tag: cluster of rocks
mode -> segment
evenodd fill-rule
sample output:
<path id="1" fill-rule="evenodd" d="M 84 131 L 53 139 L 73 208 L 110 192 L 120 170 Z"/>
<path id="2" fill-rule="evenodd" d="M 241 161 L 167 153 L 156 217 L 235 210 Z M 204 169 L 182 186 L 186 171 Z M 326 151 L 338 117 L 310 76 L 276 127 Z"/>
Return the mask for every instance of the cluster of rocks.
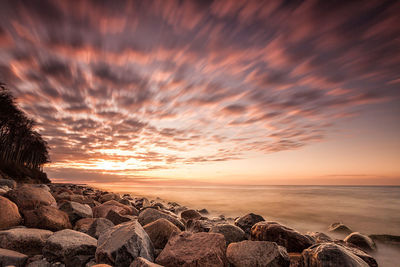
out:
<path id="1" fill-rule="evenodd" d="M 344 240 L 334 240 L 325 234 L 316 232 L 304 234 L 276 222 L 265 220 L 262 216 L 250 213 L 233 221 L 223 216 L 208 219 L 208 211 L 189 209 L 174 202 L 164 203 L 158 200 L 149 201 L 149 199 L 117 194 L 96 189 L 84 185 L 64 184 L 34 185 L 17 185 L 11 181 L 0 181 L 0 208 L 0 266 L 27 266 L 31 267 L 70 266 L 76 267 L 81 266 L 129 266 L 133 267 L 146 266 L 232 266 L 236 267 L 247 266 L 377 266 L 375 259 L 367 254 L 376 250 L 375 242 L 367 236 L 352 231 L 342 224 L 333 224 L 329 230 L 349 234 Z"/>

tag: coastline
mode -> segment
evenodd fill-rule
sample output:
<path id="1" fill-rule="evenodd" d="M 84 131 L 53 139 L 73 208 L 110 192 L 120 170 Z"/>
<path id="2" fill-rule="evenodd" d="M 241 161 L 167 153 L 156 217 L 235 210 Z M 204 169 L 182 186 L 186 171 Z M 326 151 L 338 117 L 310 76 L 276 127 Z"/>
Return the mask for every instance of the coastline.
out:
<path id="1" fill-rule="evenodd" d="M 339 259 L 346 264 L 353 261 L 368 266 L 377 266 L 375 258 L 377 245 L 381 250 L 382 242 L 398 244 L 395 236 L 374 236 L 374 240 L 367 236 L 353 232 L 343 224 L 332 224 L 330 235 L 340 232 L 347 238 L 341 239 L 334 239 L 321 232 L 302 233 L 282 224 L 265 220 L 262 216 L 252 213 L 236 218 L 230 218 L 223 215 L 216 217 L 209 214 L 206 207 L 198 210 L 182 206 L 178 203 L 165 201 L 160 198 L 150 199 L 127 194 L 122 195 L 86 185 L 68 184 L 28 185 L 11 186 L 1 199 L 12 207 L 8 212 L 15 215 L 16 220 L 9 222 L 4 228 L 4 222 L 0 222 L 3 228 L 0 232 L 0 248 L 15 252 L 11 258 L 17 267 L 21 263 L 37 267 L 39 263 L 54 267 L 55 263 L 67 266 L 92 266 L 103 263 L 113 266 L 165 266 L 181 266 L 176 262 L 200 262 L 214 266 L 246 266 L 243 260 L 251 254 L 250 262 L 269 262 L 279 264 L 273 266 L 312 266 L 311 262 L 319 252 L 324 254 L 339 253 Z M 41 241 L 33 255 L 31 247 L 22 245 L 24 241 L 10 238 L 11 233 L 19 232 L 21 240 L 33 229 L 39 233 Z M 263 258 L 255 252 L 260 251 L 271 251 L 268 259 Z M 121 234 L 128 239 L 122 241 L 113 237 Z M 75 236 L 81 243 L 71 244 L 70 240 Z M 72 246 L 74 253 L 64 252 L 67 246 Z M 0 256 L 0 262 L 4 260 L 4 256 Z M 188 252 L 192 258 L 187 258 Z"/>

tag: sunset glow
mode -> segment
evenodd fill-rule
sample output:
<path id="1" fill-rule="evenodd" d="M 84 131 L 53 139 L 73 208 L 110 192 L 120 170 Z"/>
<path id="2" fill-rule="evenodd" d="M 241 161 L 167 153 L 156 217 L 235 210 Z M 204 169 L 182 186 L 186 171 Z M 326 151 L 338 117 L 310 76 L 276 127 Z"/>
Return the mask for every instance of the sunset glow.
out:
<path id="1" fill-rule="evenodd" d="M 130 184 L 282 184 L 400 184 L 400 5 L 399 1 L 344 1 L 340 4 L 330 1 L 233 1 L 229 0 L 203 1 L 124 1 L 58 1 L 35 0 L 31 1 L 4 1 L 0 5 L 0 80 L 8 85 L 23 110 L 38 122 L 37 128 L 50 145 L 51 162 L 45 169 L 52 180 L 121 185 Z"/>

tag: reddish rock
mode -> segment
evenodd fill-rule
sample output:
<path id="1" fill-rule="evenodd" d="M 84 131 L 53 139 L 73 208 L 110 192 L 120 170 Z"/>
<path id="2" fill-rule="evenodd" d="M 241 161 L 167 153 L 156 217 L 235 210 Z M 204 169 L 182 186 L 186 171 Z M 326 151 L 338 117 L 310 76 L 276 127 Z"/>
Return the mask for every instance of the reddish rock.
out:
<path id="1" fill-rule="evenodd" d="M 246 238 L 245 232 L 240 228 L 234 225 L 228 224 L 218 224 L 210 228 L 210 232 L 223 234 L 225 238 L 227 246 L 228 244 L 235 242 L 239 242 L 245 240 Z"/>
<path id="2" fill-rule="evenodd" d="M 277 266 L 284 267 L 289 267 L 290 263 L 290 259 L 288 254 L 285 248 L 277 245 L 275 242 L 261 241 L 252 241 L 246 240 L 240 242 L 232 243 L 228 246 L 226 254 L 229 262 L 235 267 L 245 267 L 249 266 L 266 267 L 273 267 Z"/>
<path id="3" fill-rule="evenodd" d="M 65 229 L 71 229 L 72 227 L 67 214 L 64 212 L 54 207 L 50 206 L 42 206 L 34 210 L 24 211 L 24 221 L 26 226 L 32 228 L 36 228 L 45 229 L 53 231 L 57 231 Z"/>
<path id="4" fill-rule="evenodd" d="M 164 267 L 160 265 L 149 261 L 149 260 L 146 259 L 141 257 L 138 257 L 131 263 L 130 267 Z"/>
<path id="5" fill-rule="evenodd" d="M 353 232 L 344 239 L 344 241 L 352 244 L 364 250 L 369 252 L 377 250 L 376 249 L 376 245 L 374 241 L 369 237 L 365 235 L 363 235 L 358 232 Z"/>
<path id="6" fill-rule="evenodd" d="M 157 263 L 166 267 L 184 266 L 188 267 L 207 266 L 227 266 L 228 264 L 225 253 L 226 253 L 226 248 L 225 239 L 222 234 L 212 233 L 206 233 L 204 232 L 198 233 L 183 232 L 171 237 L 167 244 L 156 260 Z"/>
<path id="7" fill-rule="evenodd" d="M 88 233 L 88 231 L 91 225 L 96 219 L 94 218 L 84 218 L 79 220 L 75 223 L 74 230 L 85 233 Z"/>
<path id="8" fill-rule="evenodd" d="M 181 231 L 179 228 L 169 221 L 163 218 L 161 218 L 149 224 L 148 224 L 143 227 L 149 236 L 153 244 L 156 249 L 163 249 L 171 236 L 172 235 L 176 233 L 180 233 Z"/>
<path id="9" fill-rule="evenodd" d="M 21 267 L 25 266 L 25 262 L 27 261 L 28 257 L 27 255 L 14 251 L 6 249 L 1 249 L 0 247 L 0 266 L 10 266 Z"/>
<path id="10" fill-rule="evenodd" d="M 131 221 L 137 218 L 136 216 L 126 215 L 122 215 L 117 212 L 113 210 L 110 210 L 105 218 L 111 221 L 114 225 L 117 225 L 126 222 Z"/>
<path id="11" fill-rule="evenodd" d="M 145 210 L 141 211 L 141 212 L 138 217 L 138 220 L 140 224 L 144 226 L 161 218 L 163 218 L 171 222 L 175 225 L 181 230 L 185 230 L 185 227 L 181 220 L 175 215 L 173 214 L 151 208 L 146 208 Z"/>
<path id="12" fill-rule="evenodd" d="M 245 233 L 249 235 L 251 231 L 252 226 L 257 223 L 263 221 L 265 221 L 263 217 L 259 215 L 252 213 L 250 213 L 246 215 L 239 218 L 235 220 L 234 224 L 242 229 Z"/>
<path id="13" fill-rule="evenodd" d="M 251 238 L 252 240 L 277 242 L 277 244 L 286 248 L 288 252 L 301 252 L 305 249 L 311 246 L 315 241 L 310 237 L 303 235 L 295 230 L 282 225 L 276 222 L 259 222 L 254 225 L 251 230 Z"/>
<path id="14" fill-rule="evenodd" d="M 34 255 L 41 254 L 43 248 L 46 241 L 53 233 L 53 232 L 46 230 L 30 228 L 16 228 L 7 230 L 0 231 L 0 248 L 4 248 L 13 250 L 29 255 Z"/>
<path id="15" fill-rule="evenodd" d="M 105 218 L 110 210 L 113 210 L 118 213 L 124 215 L 136 215 L 135 209 L 132 207 L 127 206 L 118 202 L 114 200 L 110 200 L 98 206 L 93 208 L 93 217 L 97 218 L 101 217 Z"/>
<path id="16" fill-rule="evenodd" d="M 18 207 L 20 211 L 29 210 L 35 209 L 41 206 L 56 206 L 56 201 L 49 191 L 44 189 L 32 186 L 26 185 L 21 186 L 8 192 L 5 196 L 15 203 Z"/>
<path id="17" fill-rule="evenodd" d="M 22 219 L 18 209 L 17 205 L 8 199 L 1 196 L 0 197 L 0 215 L 1 213 L 0 220 L 0 229 L 3 229 L 18 225 L 20 224 Z"/>
<path id="18" fill-rule="evenodd" d="M 191 209 L 190 209 L 183 211 L 180 215 L 182 219 L 186 221 L 191 220 L 197 220 L 201 218 L 202 216 L 198 211 Z"/>

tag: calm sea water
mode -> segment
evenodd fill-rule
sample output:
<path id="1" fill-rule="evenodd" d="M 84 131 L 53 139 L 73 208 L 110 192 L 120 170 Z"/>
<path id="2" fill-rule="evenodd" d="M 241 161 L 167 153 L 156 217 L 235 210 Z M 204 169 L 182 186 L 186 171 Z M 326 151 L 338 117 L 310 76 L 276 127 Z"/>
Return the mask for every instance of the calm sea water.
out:
<path id="1" fill-rule="evenodd" d="M 319 231 L 327 233 L 328 226 L 334 222 L 342 222 L 355 231 L 367 234 L 387 234 L 400 235 L 400 187 L 378 186 L 218 186 L 196 187 L 174 186 L 151 186 L 144 187 L 132 186 L 120 190 L 112 189 L 116 191 L 130 193 L 134 196 L 145 196 L 151 198 L 159 197 L 167 201 L 175 201 L 183 205 L 193 208 L 207 208 L 213 216 L 222 214 L 234 218 L 251 212 L 262 215 L 266 220 L 277 221 L 302 232 L 313 231 Z M 380 246 L 377 257 L 381 266 L 400 266 L 391 259 L 400 255 L 400 250 Z"/>

